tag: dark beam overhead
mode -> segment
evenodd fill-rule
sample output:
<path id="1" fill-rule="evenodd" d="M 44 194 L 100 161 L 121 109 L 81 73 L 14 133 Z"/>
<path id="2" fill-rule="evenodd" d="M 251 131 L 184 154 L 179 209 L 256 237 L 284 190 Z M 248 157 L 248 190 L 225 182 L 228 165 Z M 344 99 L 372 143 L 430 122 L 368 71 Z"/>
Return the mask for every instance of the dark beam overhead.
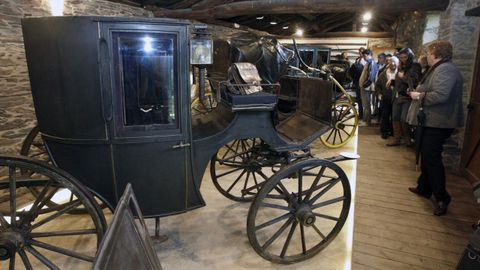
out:
<path id="1" fill-rule="evenodd" d="M 394 34 L 393 32 L 365 32 L 367 33 L 359 32 L 327 32 L 323 33 L 317 33 L 307 37 L 310 38 L 323 38 L 332 37 L 337 38 L 342 37 L 346 37 L 353 38 L 351 37 L 372 38 L 391 38 L 395 35 Z M 290 38 L 293 36 L 278 36 L 278 38 Z"/>
<path id="2" fill-rule="evenodd" d="M 158 9 L 154 6 L 147 7 L 152 10 L 156 16 L 161 17 L 161 16 L 183 18 L 201 19 L 211 17 L 218 18 L 230 18 L 236 16 L 256 14 L 262 13 L 269 14 L 283 14 L 295 12 L 296 13 L 322 13 L 345 12 L 355 12 L 363 10 L 371 10 L 385 12 L 393 12 L 397 13 L 411 11 L 445 10 L 449 4 L 449 0 L 350 0 L 305 0 L 301 1 L 295 0 L 277 0 L 259 1 L 249 1 L 235 2 L 213 6 L 203 5 L 192 6 L 192 8 L 172 10 Z M 202 1 L 203 2 L 207 3 L 210 1 Z M 219 1 L 211 0 L 217 3 Z"/>

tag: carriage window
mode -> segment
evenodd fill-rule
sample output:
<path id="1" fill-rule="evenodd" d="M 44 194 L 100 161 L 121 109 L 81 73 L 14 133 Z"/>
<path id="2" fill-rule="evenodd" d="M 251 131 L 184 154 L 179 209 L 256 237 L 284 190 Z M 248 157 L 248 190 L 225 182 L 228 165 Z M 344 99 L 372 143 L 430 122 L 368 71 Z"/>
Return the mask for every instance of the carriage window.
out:
<path id="1" fill-rule="evenodd" d="M 176 126 L 176 102 L 177 92 L 176 94 L 175 64 L 176 36 L 172 34 L 146 33 L 117 33 L 113 35 L 119 49 L 119 68 L 121 69 L 124 99 L 124 124 L 128 126 L 137 125 L 168 124 Z"/>

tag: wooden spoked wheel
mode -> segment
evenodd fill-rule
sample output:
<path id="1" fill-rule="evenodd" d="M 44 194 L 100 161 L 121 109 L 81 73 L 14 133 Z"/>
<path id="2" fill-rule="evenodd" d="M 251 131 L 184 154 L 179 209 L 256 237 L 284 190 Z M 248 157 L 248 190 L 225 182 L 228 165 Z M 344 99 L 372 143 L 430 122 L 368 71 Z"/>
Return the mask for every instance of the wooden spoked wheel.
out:
<path id="1" fill-rule="evenodd" d="M 332 107 L 332 128 L 320 137 L 320 139 L 324 145 L 330 148 L 338 148 L 343 146 L 347 144 L 353 137 L 358 126 L 358 114 L 356 109 L 352 103 L 346 102 L 336 102 Z"/>
<path id="2" fill-rule="evenodd" d="M 223 195 L 231 200 L 245 202 L 253 200 L 253 199 L 263 184 L 275 171 L 280 169 L 281 161 L 272 160 L 270 152 L 265 150 L 267 146 L 263 141 L 258 139 L 241 139 L 235 140 L 223 146 L 211 160 L 210 167 L 211 177 L 215 186 Z"/>
<path id="3" fill-rule="evenodd" d="M 265 183 L 253 202 L 249 210 L 247 222 L 247 232 L 250 243 L 257 253 L 267 260 L 278 263 L 294 263 L 310 258 L 326 247 L 341 230 L 347 218 L 350 206 L 351 198 L 350 186 L 344 171 L 334 163 L 324 160 L 313 159 L 300 161 L 287 166 L 273 176 Z"/>
<path id="4" fill-rule="evenodd" d="M 70 268 L 74 260 L 76 270 L 90 268 L 99 245 L 106 229 L 106 222 L 103 214 L 88 190 L 67 173 L 49 165 L 29 158 L 8 156 L 0 156 L 0 269 L 51 269 Z M 85 214 L 67 215 L 78 208 L 82 208 Z M 35 188 L 39 193 L 35 196 L 25 188 Z M 45 206 L 50 201 L 55 202 L 55 206 Z M 21 173 L 24 171 L 32 172 L 28 174 Z"/>

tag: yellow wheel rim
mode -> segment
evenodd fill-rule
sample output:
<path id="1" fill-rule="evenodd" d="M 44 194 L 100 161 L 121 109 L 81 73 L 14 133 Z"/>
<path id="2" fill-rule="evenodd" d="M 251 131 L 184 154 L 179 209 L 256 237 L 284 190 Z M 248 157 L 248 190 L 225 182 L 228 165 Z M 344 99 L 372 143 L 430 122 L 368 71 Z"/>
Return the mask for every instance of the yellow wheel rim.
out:
<path id="1" fill-rule="evenodd" d="M 320 137 L 320 139 L 324 145 L 330 148 L 338 148 L 343 146 L 347 144 L 351 139 L 353 137 L 358 126 L 358 114 L 356 109 L 352 103 L 346 102 L 339 102 L 332 105 L 332 128 Z"/>

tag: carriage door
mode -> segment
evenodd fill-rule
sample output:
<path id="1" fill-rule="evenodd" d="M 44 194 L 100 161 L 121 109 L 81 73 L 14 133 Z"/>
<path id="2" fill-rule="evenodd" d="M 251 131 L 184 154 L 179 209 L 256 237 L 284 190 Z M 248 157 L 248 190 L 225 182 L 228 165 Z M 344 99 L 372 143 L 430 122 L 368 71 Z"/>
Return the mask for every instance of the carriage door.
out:
<path id="1" fill-rule="evenodd" d="M 114 165 L 117 194 L 121 194 L 127 183 L 131 182 L 145 216 L 160 216 L 185 210 L 187 201 L 186 194 L 190 168 L 190 141 L 188 116 L 188 62 L 186 46 L 186 26 L 182 25 L 147 24 L 143 23 L 129 24 L 109 24 L 108 29 L 110 44 L 113 91 L 112 100 L 113 104 L 112 153 Z"/>

